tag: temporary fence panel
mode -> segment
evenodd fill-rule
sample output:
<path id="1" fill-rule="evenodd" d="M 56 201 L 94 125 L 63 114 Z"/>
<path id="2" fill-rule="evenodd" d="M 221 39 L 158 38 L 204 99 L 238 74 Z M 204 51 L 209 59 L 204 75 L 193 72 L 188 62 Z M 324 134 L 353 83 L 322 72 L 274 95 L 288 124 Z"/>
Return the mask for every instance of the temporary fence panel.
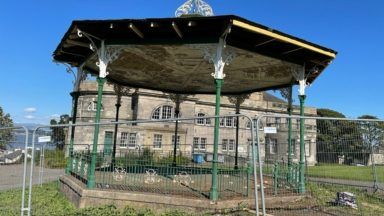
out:
<path id="1" fill-rule="evenodd" d="M 28 138 L 29 133 L 27 128 L 20 126 L 21 127 L 4 128 L 0 128 L 0 212 L 4 215 L 18 215 L 28 213 L 30 209 L 30 205 L 26 196 L 28 194 L 26 191 L 29 187 L 29 179 L 31 172 L 30 166 L 31 152 L 28 146 L 30 140 Z"/>
<path id="2" fill-rule="evenodd" d="M 38 174 L 37 178 L 39 185 L 51 184 L 59 179 L 60 175 L 65 174 L 71 176 L 86 188 L 104 190 L 117 190 L 129 192 L 142 192 L 205 199 L 209 200 L 212 188 L 216 188 L 219 200 L 236 199 L 252 199 L 258 195 L 255 191 L 254 164 L 252 160 L 254 143 L 254 132 L 251 128 L 252 123 L 248 117 L 240 115 L 218 117 L 219 127 L 217 169 L 217 175 L 213 175 L 214 151 L 214 129 L 215 117 L 203 117 L 171 119 L 167 117 L 146 121 L 99 123 L 82 123 L 74 125 L 59 125 L 39 127 L 34 132 L 34 144 L 36 152 L 34 160 Z M 33 214 L 38 214 L 39 210 L 32 207 Z M 95 137 L 95 129 L 99 131 Z"/>
<path id="3" fill-rule="evenodd" d="M 267 213 L 275 215 L 384 215 L 383 192 L 384 171 L 383 167 L 384 147 L 384 122 L 377 120 L 368 120 L 325 118 L 269 115 L 259 117 L 257 134 L 261 150 L 260 154 L 263 162 L 263 173 L 266 199 L 272 202 L 267 202 Z M 271 201 L 275 200 L 288 200 L 277 205 Z M 303 130 L 302 137 L 299 130 Z M 302 120 L 303 126 L 299 127 Z"/>

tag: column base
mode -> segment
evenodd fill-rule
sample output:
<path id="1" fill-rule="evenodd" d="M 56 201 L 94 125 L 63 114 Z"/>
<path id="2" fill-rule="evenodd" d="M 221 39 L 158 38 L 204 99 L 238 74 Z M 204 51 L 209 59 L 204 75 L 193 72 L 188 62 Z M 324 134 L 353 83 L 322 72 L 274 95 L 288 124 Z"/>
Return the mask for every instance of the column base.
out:
<path id="1" fill-rule="evenodd" d="M 216 201 L 218 200 L 218 194 L 217 189 L 213 189 L 213 187 L 210 192 L 210 200 L 215 202 Z"/>

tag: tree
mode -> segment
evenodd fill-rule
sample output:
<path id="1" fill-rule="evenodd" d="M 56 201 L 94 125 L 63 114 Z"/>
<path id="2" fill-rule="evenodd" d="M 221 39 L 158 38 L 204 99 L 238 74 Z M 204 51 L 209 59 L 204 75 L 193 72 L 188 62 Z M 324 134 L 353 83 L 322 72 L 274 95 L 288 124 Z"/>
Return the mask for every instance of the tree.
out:
<path id="1" fill-rule="evenodd" d="M 65 127 L 61 127 L 60 126 L 56 127 L 51 127 L 52 135 L 52 141 L 56 146 L 58 149 L 63 150 L 64 148 L 65 143 L 66 133 Z M 60 120 L 58 121 L 55 119 L 51 119 L 50 124 L 51 125 L 55 125 L 68 124 L 69 122 L 69 115 L 65 114 L 60 116 Z"/>
<path id="2" fill-rule="evenodd" d="M 1 128 L 12 127 L 13 127 L 13 121 L 10 115 L 10 114 L 6 113 L 8 114 L 3 113 L 3 111 L 2 107 L 0 107 L 0 149 L 5 149 L 8 142 L 12 140 L 13 137 L 12 130 L 8 129 L 1 129 Z"/>
<path id="3" fill-rule="evenodd" d="M 318 131 L 317 136 L 317 158 L 318 162 L 331 163 L 337 163 L 340 156 L 344 156 L 346 164 L 352 163 L 356 160 L 365 161 L 367 160 L 368 155 L 362 143 L 359 123 L 345 120 L 321 119 L 317 119 L 317 127 Z M 320 117 L 337 118 L 345 118 L 345 115 L 339 112 L 333 110 L 327 109 L 318 109 L 318 114 Z"/>
<path id="4" fill-rule="evenodd" d="M 379 147 L 383 147 L 384 133 L 384 122 L 380 121 L 362 121 L 358 123 L 360 124 L 361 134 L 363 141 L 364 147 L 368 150 L 373 151 L 371 152 L 376 152 L 381 148 Z M 359 117 L 358 118 L 358 119 L 377 120 L 379 119 L 375 116 L 369 115 L 363 115 Z"/>

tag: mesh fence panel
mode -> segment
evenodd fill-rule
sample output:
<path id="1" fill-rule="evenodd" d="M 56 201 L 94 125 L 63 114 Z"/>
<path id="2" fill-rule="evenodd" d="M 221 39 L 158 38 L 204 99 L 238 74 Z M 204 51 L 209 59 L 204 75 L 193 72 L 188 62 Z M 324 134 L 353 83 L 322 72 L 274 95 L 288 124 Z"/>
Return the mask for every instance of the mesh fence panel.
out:
<path id="1" fill-rule="evenodd" d="M 30 175 L 30 169 L 24 170 L 24 162 L 27 162 L 28 168 L 31 161 L 25 161 L 25 153 L 27 153 L 27 160 L 31 155 L 27 148 L 26 150 L 27 134 L 28 132 L 26 128 L 20 127 L 14 128 L 0 128 L 0 212 L 4 215 L 19 215 L 22 207 L 22 199 L 23 175 L 26 170 L 26 174 Z"/>
<path id="2" fill-rule="evenodd" d="M 275 215 L 382 215 L 384 211 L 383 193 L 384 167 L 383 153 L 384 121 L 355 120 L 324 118 L 303 118 L 304 132 L 302 151 L 303 155 L 304 189 L 300 186 L 300 117 L 288 118 L 284 116 L 269 116 L 260 118 L 259 123 L 258 135 L 260 139 L 261 155 L 263 162 L 263 168 L 267 207 L 267 213 Z M 281 200 L 287 198 L 285 202 L 274 203 L 267 200 Z M 292 130 L 288 130 L 290 120 L 292 125 Z M 291 158 L 287 153 L 291 151 Z"/>

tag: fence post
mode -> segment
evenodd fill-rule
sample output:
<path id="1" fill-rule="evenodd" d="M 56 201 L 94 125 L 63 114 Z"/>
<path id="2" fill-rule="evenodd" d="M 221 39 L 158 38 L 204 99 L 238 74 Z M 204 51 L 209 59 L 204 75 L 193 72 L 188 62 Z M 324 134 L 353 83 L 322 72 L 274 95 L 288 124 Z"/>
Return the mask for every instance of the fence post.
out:
<path id="1" fill-rule="evenodd" d="M 304 176 L 305 168 L 305 164 L 304 160 L 305 160 L 304 156 L 305 154 L 305 150 L 304 133 L 305 127 L 304 122 L 305 124 L 304 113 L 304 104 L 306 96 L 304 95 L 299 95 L 300 103 L 300 117 L 301 115 L 300 122 L 300 149 L 299 176 L 299 190 L 298 190 L 301 194 L 305 193 L 305 174 Z"/>
<path id="2" fill-rule="evenodd" d="M 95 125 L 93 143 L 92 151 L 91 156 L 91 161 L 89 169 L 89 173 L 87 185 L 87 188 L 91 189 L 95 187 L 95 172 L 97 156 L 97 148 L 98 142 L 99 128 L 100 116 L 101 112 L 102 100 L 103 86 L 106 80 L 107 79 L 99 77 L 97 78 L 98 86 L 98 92 L 97 107 L 95 121 Z"/>

